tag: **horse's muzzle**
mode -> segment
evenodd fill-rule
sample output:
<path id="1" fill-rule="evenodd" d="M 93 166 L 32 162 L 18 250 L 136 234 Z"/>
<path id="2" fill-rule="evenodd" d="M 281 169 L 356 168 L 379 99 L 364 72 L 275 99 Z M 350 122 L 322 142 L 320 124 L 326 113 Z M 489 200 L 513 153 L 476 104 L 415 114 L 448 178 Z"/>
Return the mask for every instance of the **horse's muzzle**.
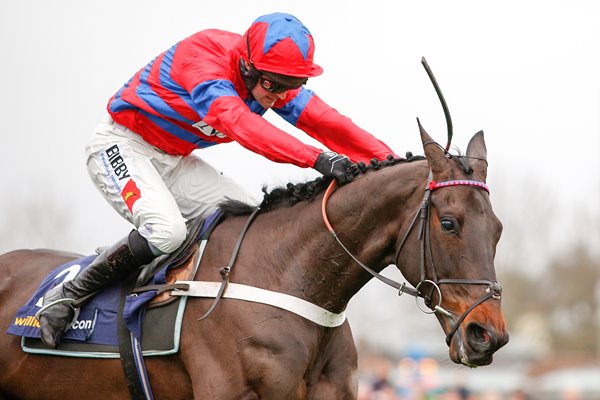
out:
<path id="1" fill-rule="evenodd" d="M 456 359 L 453 361 L 472 367 L 488 365 L 492 363 L 494 353 L 509 341 L 509 336 L 507 330 L 498 331 L 490 327 L 486 327 L 479 323 L 474 321 L 468 323 L 460 335 L 459 343 L 455 343 L 458 347 L 456 350 Z M 453 358 L 451 350 L 451 358 Z"/>

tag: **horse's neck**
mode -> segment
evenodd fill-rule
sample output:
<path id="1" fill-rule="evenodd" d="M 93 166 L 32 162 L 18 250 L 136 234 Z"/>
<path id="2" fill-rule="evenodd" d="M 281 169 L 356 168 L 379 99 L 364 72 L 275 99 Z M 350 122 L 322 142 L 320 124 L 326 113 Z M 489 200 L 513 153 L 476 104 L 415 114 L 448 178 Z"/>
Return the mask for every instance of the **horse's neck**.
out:
<path id="1" fill-rule="evenodd" d="M 276 262 L 265 267 L 271 270 L 266 274 L 274 289 L 304 298 L 334 312 L 342 311 L 350 300 L 372 277 L 352 260 L 326 229 L 321 216 L 321 198 L 310 203 L 298 204 L 292 208 L 277 210 L 265 215 L 261 224 L 263 233 L 262 244 Z M 395 246 L 400 230 L 417 210 L 426 173 L 421 162 L 390 167 L 385 170 L 369 172 L 351 184 L 340 188 L 332 195 L 327 205 L 328 217 L 339 238 L 353 255 L 376 271 L 380 271 L 394 261 Z"/>

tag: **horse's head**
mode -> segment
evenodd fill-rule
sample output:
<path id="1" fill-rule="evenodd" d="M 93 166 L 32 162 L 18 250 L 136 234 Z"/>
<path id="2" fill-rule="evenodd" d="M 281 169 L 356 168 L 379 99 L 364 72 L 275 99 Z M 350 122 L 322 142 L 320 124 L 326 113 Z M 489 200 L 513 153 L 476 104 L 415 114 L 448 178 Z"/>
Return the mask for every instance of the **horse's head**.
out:
<path id="1" fill-rule="evenodd" d="M 491 364 L 495 351 L 507 343 L 508 335 L 500 305 L 501 289 L 496 280 L 494 261 L 496 246 L 501 236 L 502 224 L 493 212 L 486 183 L 487 172 L 486 149 L 482 131 L 474 135 L 468 146 L 466 156 L 450 156 L 421 128 L 421 135 L 425 154 L 431 171 L 429 184 L 422 202 L 420 217 L 415 220 L 419 227 L 413 233 L 421 243 L 417 248 L 418 256 L 413 252 L 399 252 L 398 264 L 407 280 L 416 287 L 425 300 L 422 309 L 435 313 L 447 337 L 450 359 L 471 367 Z M 416 259 L 420 260 L 421 268 L 404 268 L 410 263 L 414 263 Z"/>

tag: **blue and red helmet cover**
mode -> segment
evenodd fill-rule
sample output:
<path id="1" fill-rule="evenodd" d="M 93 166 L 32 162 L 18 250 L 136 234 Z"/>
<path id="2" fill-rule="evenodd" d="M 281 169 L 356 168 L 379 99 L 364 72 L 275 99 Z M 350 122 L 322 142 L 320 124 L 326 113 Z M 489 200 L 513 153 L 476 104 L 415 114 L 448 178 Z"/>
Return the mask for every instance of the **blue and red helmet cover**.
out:
<path id="1" fill-rule="evenodd" d="M 246 61 L 250 58 L 256 69 L 294 77 L 312 77 L 320 75 L 323 71 L 321 67 L 313 62 L 314 50 L 315 48 L 313 38 L 309 30 L 294 16 L 284 13 L 274 13 L 259 17 L 252 24 L 239 41 L 237 47 L 240 54 Z M 249 39 L 250 55 L 248 55 L 248 37 Z"/>

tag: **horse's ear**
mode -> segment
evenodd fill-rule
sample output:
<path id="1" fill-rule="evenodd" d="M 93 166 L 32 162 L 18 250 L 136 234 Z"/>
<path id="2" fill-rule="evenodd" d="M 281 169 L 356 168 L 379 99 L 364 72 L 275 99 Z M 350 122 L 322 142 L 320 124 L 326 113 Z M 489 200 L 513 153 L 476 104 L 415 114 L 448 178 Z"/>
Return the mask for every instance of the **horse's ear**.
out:
<path id="1" fill-rule="evenodd" d="M 449 160 L 448 160 L 444 151 L 429 135 L 424 129 L 420 123 L 421 122 L 417 119 L 424 151 L 426 157 L 435 180 L 442 180 L 447 178 L 446 174 L 450 169 Z"/>
<path id="2" fill-rule="evenodd" d="M 469 158 L 469 162 L 475 174 L 478 179 L 485 182 L 487 175 L 487 151 L 485 143 L 483 131 L 478 131 L 471 139 L 468 145 L 466 154 Z"/>

